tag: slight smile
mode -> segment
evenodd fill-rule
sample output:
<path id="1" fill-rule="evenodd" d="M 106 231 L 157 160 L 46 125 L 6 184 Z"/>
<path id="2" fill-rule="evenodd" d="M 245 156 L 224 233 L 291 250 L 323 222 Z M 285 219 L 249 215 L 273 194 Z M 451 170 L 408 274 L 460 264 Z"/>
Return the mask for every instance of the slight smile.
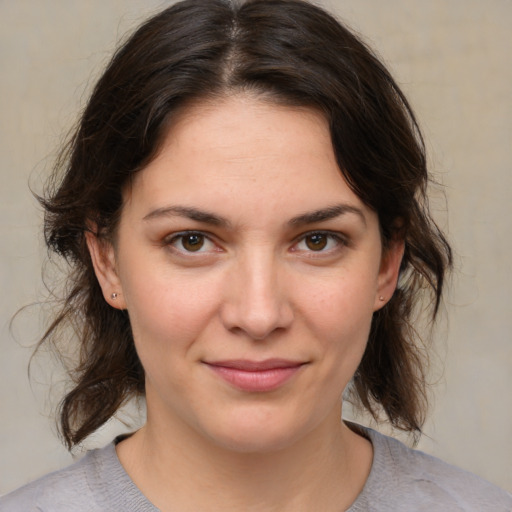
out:
<path id="1" fill-rule="evenodd" d="M 275 390 L 284 384 L 291 378 L 304 366 L 309 363 L 293 361 L 282 359 L 269 359 L 263 361 L 241 360 L 231 360 L 208 362 L 203 362 L 207 366 L 219 376 L 234 387 L 247 392 L 267 392 Z"/>

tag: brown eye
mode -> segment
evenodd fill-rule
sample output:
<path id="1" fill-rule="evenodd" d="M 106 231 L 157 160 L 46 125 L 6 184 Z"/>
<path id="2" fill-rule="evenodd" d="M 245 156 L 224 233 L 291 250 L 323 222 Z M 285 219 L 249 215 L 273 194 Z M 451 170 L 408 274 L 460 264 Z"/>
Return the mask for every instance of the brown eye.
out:
<path id="1" fill-rule="evenodd" d="M 319 251 L 323 250 L 327 246 L 328 240 L 328 236 L 324 234 L 320 233 L 317 233 L 309 235 L 305 238 L 305 243 L 308 248 L 313 251 Z"/>
<path id="2" fill-rule="evenodd" d="M 204 235 L 193 233 L 194 234 L 183 235 L 181 238 L 181 244 L 184 249 L 189 252 L 195 252 L 200 250 L 204 245 L 205 239 Z"/>

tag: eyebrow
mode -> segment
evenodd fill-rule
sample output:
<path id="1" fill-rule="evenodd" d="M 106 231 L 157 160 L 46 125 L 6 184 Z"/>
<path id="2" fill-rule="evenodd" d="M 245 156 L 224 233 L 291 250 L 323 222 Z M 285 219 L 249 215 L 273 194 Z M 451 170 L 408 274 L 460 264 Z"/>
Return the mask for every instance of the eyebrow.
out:
<path id="1" fill-rule="evenodd" d="M 204 223 L 220 227 L 228 227 L 232 224 L 225 218 L 207 211 L 201 210 L 194 207 L 174 205 L 155 209 L 148 214 L 142 219 L 145 221 L 163 217 L 171 217 L 176 216 L 185 217 L 195 221 Z M 366 219 L 362 210 L 354 206 L 346 204 L 340 204 L 304 213 L 290 219 L 287 223 L 292 226 L 299 226 L 326 221 L 347 214 L 355 214 L 361 219 L 366 227 Z"/>
<path id="2" fill-rule="evenodd" d="M 338 204 L 325 208 L 304 213 L 292 218 L 289 222 L 290 225 L 295 226 L 299 226 L 321 222 L 333 219 L 346 214 L 353 214 L 358 215 L 366 227 L 366 217 L 361 209 L 348 204 Z"/>
<path id="3" fill-rule="evenodd" d="M 190 219 L 196 221 L 220 227 L 227 227 L 231 224 L 227 219 L 207 211 L 202 210 L 192 207 L 175 205 L 166 207 L 158 208 L 152 211 L 143 218 L 144 222 L 150 220 L 163 217 L 171 217 L 176 216 L 185 217 Z"/>

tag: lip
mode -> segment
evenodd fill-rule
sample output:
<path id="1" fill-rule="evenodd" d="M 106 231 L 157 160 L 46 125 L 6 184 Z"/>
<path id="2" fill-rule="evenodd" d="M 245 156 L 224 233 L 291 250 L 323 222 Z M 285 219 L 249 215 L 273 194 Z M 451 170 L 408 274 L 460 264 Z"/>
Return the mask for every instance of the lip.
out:
<path id="1" fill-rule="evenodd" d="M 262 361 L 257 361 L 241 359 L 235 360 L 228 360 L 209 362 L 204 362 L 213 372 L 225 381 L 235 387 L 246 392 L 267 392 L 275 390 L 282 386 L 296 374 L 307 363 L 281 359 L 269 359 Z"/>

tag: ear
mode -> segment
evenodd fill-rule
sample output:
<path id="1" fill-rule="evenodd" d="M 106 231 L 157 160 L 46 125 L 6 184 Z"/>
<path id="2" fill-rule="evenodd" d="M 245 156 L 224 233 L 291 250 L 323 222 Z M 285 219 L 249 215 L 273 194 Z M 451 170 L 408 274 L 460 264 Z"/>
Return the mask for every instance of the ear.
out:
<path id="1" fill-rule="evenodd" d="M 404 242 L 402 239 L 390 240 L 389 245 L 383 250 L 377 283 L 377 290 L 374 306 L 374 311 L 381 309 L 391 298 L 396 288 L 402 259 L 404 252 Z"/>
<path id="2" fill-rule="evenodd" d="M 121 285 L 116 266 L 114 246 L 111 243 L 101 238 L 96 234 L 94 230 L 85 232 L 86 241 L 96 276 L 102 289 L 105 300 L 108 304 L 117 309 L 126 309 L 126 305 Z"/>

